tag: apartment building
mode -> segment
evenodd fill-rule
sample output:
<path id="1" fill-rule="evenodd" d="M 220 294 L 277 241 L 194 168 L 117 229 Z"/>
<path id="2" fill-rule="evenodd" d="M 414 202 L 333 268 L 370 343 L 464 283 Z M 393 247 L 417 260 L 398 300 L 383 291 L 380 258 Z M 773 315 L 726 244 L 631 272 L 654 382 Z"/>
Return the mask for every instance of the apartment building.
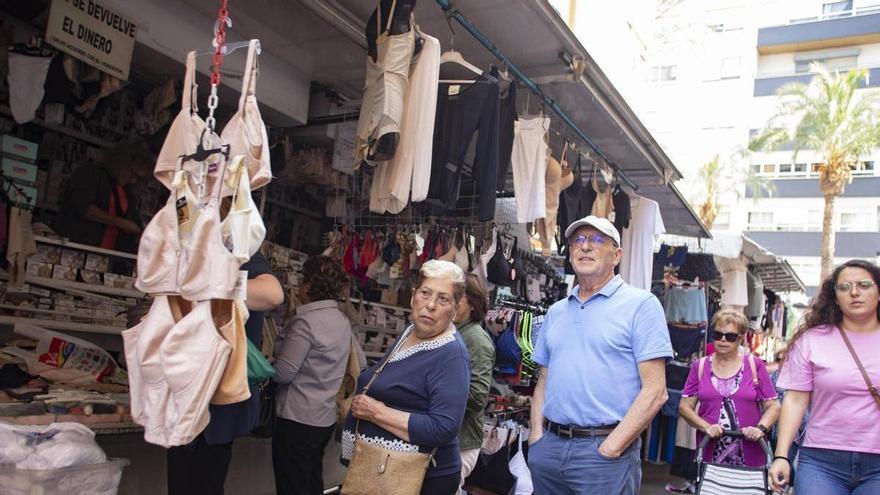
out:
<path id="1" fill-rule="evenodd" d="M 810 63 L 821 62 L 832 70 L 869 69 L 870 77 L 864 89 L 880 88 L 880 0 L 655 0 L 647 11 L 621 4 L 617 8 L 594 0 L 559 0 L 553 2 L 600 65 L 685 176 L 689 186 L 681 188 L 697 204 L 704 198 L 705 185 L 699 177 L 700 167 L 717 156 L 727 167 L 722 182 L 721 210 L 712 229 L 746 231 L 753 240 L 789 261 L 813 295 L 819 283 L 819 258 L 824 200 L 819 190 L 816 154 L 806 149 L 794 157 L 791 150 L 754 154 L 745 153 L 750 138 L 764 127 L 777 106 L 776 91 L 786 83 L 811 81 Z M 836 254 L 839 261 L 856 257 L 876 261 L 880 255 L 880 149 L 864 157 L 853 181 L 835 204 Z M 770 186 L 771 194 L 745 186 L 748 171 Z"/>

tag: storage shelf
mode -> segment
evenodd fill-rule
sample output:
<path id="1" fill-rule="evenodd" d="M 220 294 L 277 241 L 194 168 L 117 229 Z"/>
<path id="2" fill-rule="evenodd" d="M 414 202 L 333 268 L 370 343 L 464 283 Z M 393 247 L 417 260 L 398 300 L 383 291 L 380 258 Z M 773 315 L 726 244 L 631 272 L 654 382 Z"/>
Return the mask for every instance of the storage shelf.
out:
<path id="1" fill-rule="evenodd" d="M 350 298 L 351 303 L 363 303 L 374 306 L 388 309 L 402 311 L 406 313 L 410 313 L 411 309 L 398 306 L 389 305 L 365 300 L 356 298 Z"/>
<path id="2" fill-rule="evenodd" d="M 68 241 L 64 239 L 58 239 L 41 236 L 34 236 L 35 241 L 39 243 L 50 244 L 60 246 L 66 248 L 91 252 L 108 256 L 137 260 L 137 256 L 133 254 L 113 250 L 109 250 L 79 243 Z"/>
<path id="3" fill-rule="evenodd" d="M 58 287 L 64 289 L 70 289 L 85 292 L 133 298 L 141 298 L 145 295 L 139 291 L 132 289 L 117 288 L 59 279 L 38 277 L 27 275 L 26 282 L 36 285 L 52 287 Z"/>
<path id="4" fill-rule="evenodd" d="M 20 317 L 0 316 L 0 324 L 14 325 L 19 324 L 23 324 L 32 325 L 49 329 L 68 331 L 118 335 L 126 328 L 90 323 L 84 323 L 64 321 Z"/>

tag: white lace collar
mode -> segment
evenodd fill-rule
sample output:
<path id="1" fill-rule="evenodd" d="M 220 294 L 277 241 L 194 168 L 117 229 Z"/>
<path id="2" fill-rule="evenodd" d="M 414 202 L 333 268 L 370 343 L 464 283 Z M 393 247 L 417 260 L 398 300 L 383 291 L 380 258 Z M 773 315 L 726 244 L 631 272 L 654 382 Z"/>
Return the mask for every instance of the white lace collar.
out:
<path id="1" fill-rule="evenodd" d="M 437 349 L 455 340 L 455 332 L 446 335 L 440 338 L 419 343 L 408 348 L 402 351 L 396 351 L 388 361 L 390 363 L 397 362 L 407 358 L 419 352 Z M 406 331 L 403 338 L 410 332 Z"/>

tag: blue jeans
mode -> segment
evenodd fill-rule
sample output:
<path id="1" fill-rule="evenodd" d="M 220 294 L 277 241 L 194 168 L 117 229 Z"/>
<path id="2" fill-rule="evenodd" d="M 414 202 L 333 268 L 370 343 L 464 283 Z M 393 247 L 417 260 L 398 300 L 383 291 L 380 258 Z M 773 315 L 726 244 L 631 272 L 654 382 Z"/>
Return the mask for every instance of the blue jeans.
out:
<path id="1" fill-rule="evenodd" d="M 801 447 L 795 479 L 795 494 L 800 495 L 873 495 L 880 494 L 880 454 L 854 452 L 806 447 Z"/>
<path id="2" fill-rule="evenodd" d="M 545 430 L 543 436 L 528 449 L 528 464 L 532 478 L 535 495 L 632 495 L 637 494 L 641 483 L 641 470 L 640 453 L 641 439 L 637 438 L 629 448 L 617 459 L 611 459 L 599 454 L 598 448 L 606 437 L 564 438 Z"/>

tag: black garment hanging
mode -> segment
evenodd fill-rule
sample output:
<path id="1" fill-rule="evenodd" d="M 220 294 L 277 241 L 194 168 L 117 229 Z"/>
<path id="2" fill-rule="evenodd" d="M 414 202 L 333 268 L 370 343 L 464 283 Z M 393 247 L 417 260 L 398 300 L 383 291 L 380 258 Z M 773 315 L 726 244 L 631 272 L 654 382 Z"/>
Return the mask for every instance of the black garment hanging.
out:
<path id="1" fill-rule="evenodd" d="M 478 132 L 475 157 L 472 166 L 472 175 L 477 184 L 478 217 L 480 221 L 494 220 L 499 156 L 499 85 L 498 80 L 485 74 L 480 76 L 470 85 L 440 83 L 436 117 L 431 176 L 428 197 L 434 203 L 438 202 L 453 212 L 458 200 L 462 174 L 467 153 L 474 135 Z"/>
<path id="2" fill-rule="evenodd" d="M 508 172 L 510 171 L 511 156 L 515 133 L 515 123 L 518 118 L 516 107 L 516 97 L 517 91 L 515 82 L 512 82 L 508 87 L 506 96 L 502 97 L 500 104 L 499 119 L 499 143 L 498 180 L 497 191 L 504 191 Z"/>
<path id="3" fill-rule="evenodd" d="M 631 213 L 631 204 L 629 195 L 621 189 L 619 185 L 616 185 L 612 193 L 612 200 L 614 208 L 614 217 L 613 224 L 622 235 L 624 229 L 630 227 Z"/>

